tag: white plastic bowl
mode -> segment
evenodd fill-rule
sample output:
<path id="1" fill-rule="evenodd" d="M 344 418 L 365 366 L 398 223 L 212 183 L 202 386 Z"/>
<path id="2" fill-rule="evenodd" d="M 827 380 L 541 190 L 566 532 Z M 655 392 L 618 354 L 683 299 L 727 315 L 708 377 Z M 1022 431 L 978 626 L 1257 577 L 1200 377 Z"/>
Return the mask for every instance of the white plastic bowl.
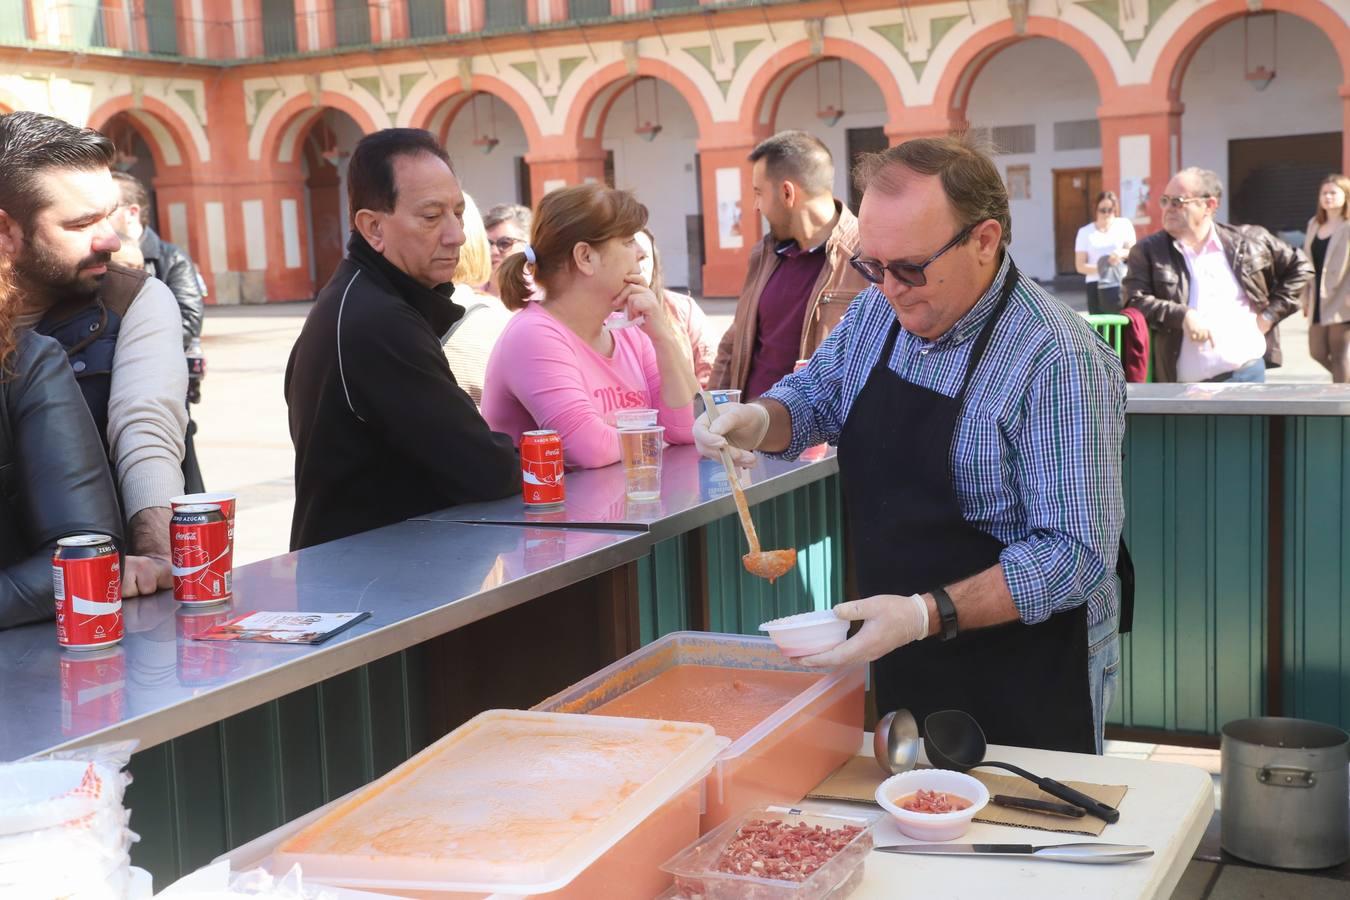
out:
<path id="1" fill-rule="evenodd" d="M 838 618 L 832 610 L 803 613 L 766 622 L 759 626 L 759 630 L 767 632 L 785 656 L 794 658 L 828 651 L 844 641 L 847 636 L 849 621 Z"/>
<path id="2" fill-rule="evenodd" d="M 935 842 L 953 840 L 964 835 L 974 817 L 989 803 L 989 792 L 982 782 L 968 775 L 950 770 L 928 769 L 905 772 L 887 779 L 878 786 L 875 796 L 877 803 L 892 816 L 903 834 L 918 841 Z M 964 810 L 948 813 L 934 814 L 909 811 L 896 806 L 893 800 L 913 793 L 921 789 L 943 791 L 972 801 L 972 805 Z"/>

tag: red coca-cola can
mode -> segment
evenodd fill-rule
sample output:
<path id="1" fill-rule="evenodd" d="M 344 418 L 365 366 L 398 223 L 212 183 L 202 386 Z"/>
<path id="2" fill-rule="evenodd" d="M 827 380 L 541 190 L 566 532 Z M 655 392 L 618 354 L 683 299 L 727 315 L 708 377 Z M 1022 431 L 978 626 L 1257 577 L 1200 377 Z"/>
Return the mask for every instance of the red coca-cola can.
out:
<path id="1" fill-rule="evenodd" d="M 218 504 L 181 505 L 174 512 L 170 521 L 174 597 L 180 604 L 202 606 L 226 601 L 232 598 L 232 550 L 227 519 Z"/>
<path id="2" fill-rule="evenodd" d="M 801 359 L 796 361 L 792 370 L 794 374 L 799 372 L 806 368 L 810 363 L 810 358 L 806 359 Z"/>
<path id="3" fill-rule="evenodd" d="M 187 494 L 171 498 L 170 503 L 171 509 L 176 510 L 183 506 L 193 505 L 214 504 L 219 505 L 227 521 L 232 547 L 235 525 L 236 494 L 229 492 L 205 492 L 201 493 Z"/>
<path id="4" fill-rule="evenodd" d="M 93 650 L 112 646 L 122 639 L 124 632 L 122 612 L 120 555 L 111 537 L 100 534 L 85 534 L 61 538 L 53 555 L 53 576 L 58 644 L 72 650 Z"/>
<path id="5" fill-rule="evenodd" d="M 565 497 L 563 451 L 560 437 L 555 430 L 536 430 L 524 432 L 520 444 L 520 450 L 523 478 L 523 494 L 525 505 L 534 509 L 561 506 Z"/>
<path id="6" fill-rule="evenodd" d="M 80 735 L 121 722 L 125 707 L 125 652 L 119 645 L 85 653 L 60 655 L 61 717 L 62 733 L 68 736 Z"/>

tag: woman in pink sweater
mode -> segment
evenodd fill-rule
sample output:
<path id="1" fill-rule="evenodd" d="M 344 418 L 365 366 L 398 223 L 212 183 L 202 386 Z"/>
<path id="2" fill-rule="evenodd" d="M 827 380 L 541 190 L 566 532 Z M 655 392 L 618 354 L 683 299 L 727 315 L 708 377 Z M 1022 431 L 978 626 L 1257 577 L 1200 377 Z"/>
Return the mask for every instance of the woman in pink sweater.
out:
<path id="1" fill-rule="evenodd" d="M 522 432 L 538 429 L 558 430 L 568 466 L 599 467 L 620 461 L 616 411 L 631 408 L 656 408 L 668 442 L 692 443 L 692 399 L 697 390 L 688 342 L 639 272 L 643 253 L 634 236 L 646 225 L 647 209 L 629 193 L 590 184 L 554 190 L 543 198 L 536 213 L 529 246 L 503 261 L 498 275 L 503 301 L 511 308 L 526 303 L 532 292 L 529 275 L 541 296 L 513 317 L 497 342 L 487 365 L 481 412 L 494 430 L 512 435 L 518 446 Z M 606 322 L 619 311 L 642 326 L 611 329 Z"/>

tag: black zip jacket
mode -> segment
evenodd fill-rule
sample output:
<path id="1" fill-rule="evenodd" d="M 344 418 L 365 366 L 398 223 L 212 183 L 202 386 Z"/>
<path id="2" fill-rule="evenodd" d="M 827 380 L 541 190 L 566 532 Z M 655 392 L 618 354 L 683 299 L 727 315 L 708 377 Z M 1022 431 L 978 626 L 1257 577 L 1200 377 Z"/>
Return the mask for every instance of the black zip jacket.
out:
<path id="1" fill-rule="evenodd" d="M 186 351 L 192 339 L 201 337 L 205 300 L 195 264 L 180 247 L 162 239 L 153 229 L 146 226 L 139 243 L 145 262 L 145 268 L 148 273 L 167 284 L 177 300 L 183 324 L 183 344 Z"/>
<path id="2" fill-rule="evenodd" d="M 85 533 L 107 533 L 122 548 L 122 526 L 117 496 L 103 444 L 61 344 L 27 329 L 21 331 L 8 376 L 0 379 L 0 628 L 54 618 L 54 600 L 51 559 L 58 538 Z"/>
<path id="3" fill-rule="evenodd" d="M 319 294 L 291 354 L 284 380 L 290 428 L 296 451 L 295 478 L 296 499 L 291 538 L 291 549 L 308 547 L 462 503 L 506 497 L 520 490 L 520 465 L 510 437 L 491 431 L 449 369 L 439 338 L 464 312 L 449 299 L 450 284 L 428 290 L 389 262 L 353 230 L 347 256 Z"/>

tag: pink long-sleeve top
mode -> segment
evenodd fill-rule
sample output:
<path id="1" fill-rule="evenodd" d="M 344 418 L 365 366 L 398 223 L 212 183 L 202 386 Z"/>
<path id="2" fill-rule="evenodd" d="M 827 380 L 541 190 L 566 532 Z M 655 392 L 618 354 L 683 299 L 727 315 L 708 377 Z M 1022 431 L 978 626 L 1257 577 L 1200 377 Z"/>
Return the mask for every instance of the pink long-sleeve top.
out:
<path id="1" fill-rule="evenodd" d="M 638 327 L 615 330 L 613 356 L 604 357 L 537 303 L 531 303 L 509 321 L 492 352 L 485 374 L 481 410 L 492 430 L 509 434 L 518 445 L 523 431 L 552 428 L 560 433 L 566 465 L 593 468 L 620 461 L 620 446 L 614 413 L 627 408 L 655 408 L 668 443 L 692 443 L 693 403 L 677 408 L 666 407 L 661 398 L 661 381 L 655 349 L 649 337 Z"/>

